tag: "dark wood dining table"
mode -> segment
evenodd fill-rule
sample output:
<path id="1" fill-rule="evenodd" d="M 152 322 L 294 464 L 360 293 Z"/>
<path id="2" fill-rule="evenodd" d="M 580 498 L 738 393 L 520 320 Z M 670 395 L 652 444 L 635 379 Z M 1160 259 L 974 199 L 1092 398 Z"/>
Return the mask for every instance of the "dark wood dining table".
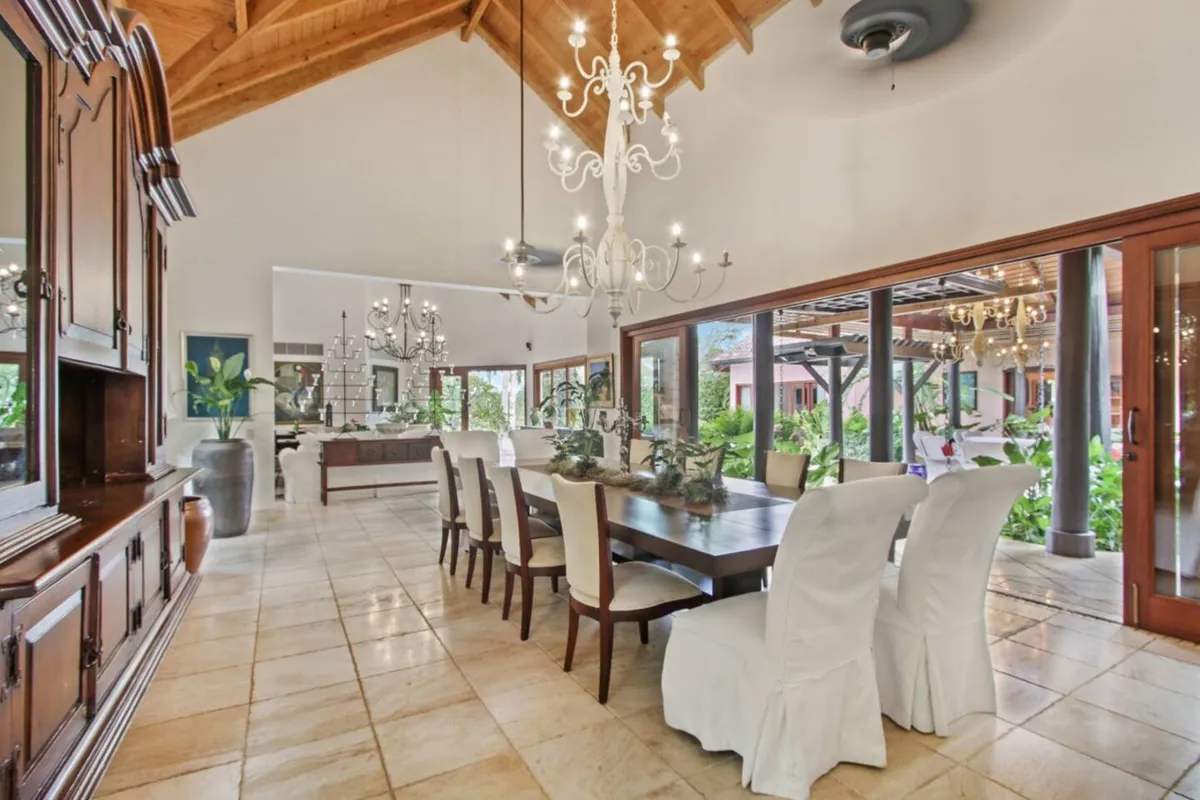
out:
<path id="1" fill-rule="evenodd" d="M 761 589 L 764 570 L 772 564 L 790 514 L 801 493 L 799 489 L 725 477 L 728 499 L 724 505 L 688 504 L 678 497 L 657 497 L 615 487 L 606 487 L 606 501 L 612 538 L 626 543 L 640 552 L 687 569 L 711 580 L 711 596 L 718 598 Z M 527 503 L 543 511 L 557 513 L 552 480 L 544 464 L 517 464 Z"/>

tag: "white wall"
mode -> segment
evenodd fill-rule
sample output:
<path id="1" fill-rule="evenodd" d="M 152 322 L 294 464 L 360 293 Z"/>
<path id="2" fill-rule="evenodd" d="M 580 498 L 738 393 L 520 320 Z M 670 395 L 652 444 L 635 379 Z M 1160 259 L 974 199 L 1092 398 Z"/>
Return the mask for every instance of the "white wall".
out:
<path id="1" fill-rule="evenodd" d="M 897 67 L 893 92 L 888 73 L 863 69 L 837 40 L 838 20 L 851 0 L 831 0 L 814 10 L 808 3 L 789 3 L 756 30 L 753 55 L 730 49 L 706 70 L 706 90 L 683 86 L 667 102 L 685 147 L 682 175 L 666 185 L 640 176 L 628 195 L 632 234 L 657 237 L 673 219 L 684 222 L 687 240 L 713 257 L 727 247 L 736 265 L 722 292 L 709 303 L 746 297 L 916 258 L 1200 191 L 1200 159 L 1195 156 L 1195 131 L 1200 128 L 1200 104 L 1179 101 L 1196 93 L 1191 21 L 1200 21 L 1195 0 L 980 0 L 964 38 L 928 59 Z M 642 319 L 678 312 L 681 306 L 649 297 Z"/>
<path id="2" fill-rule="evenodd" d="M 176 225 L 171 232 L 168 283 L 168 385 L 173 394 L 174 416 L 169 425 L 168 452 L 173 463 L 188 465 L 194 442 L 212 433 L 208 423 L 183 421 L 180 343 L 182 331 L 252 334 L 251 367 L 265 375 L 273 360 L 272 268 L 282 266 L 447 283 L 504 285 L 508 276 L 498 260 L 503 240 L 518 233 L 517 77 L 477 38 L 465 45 L 451 34 L 344 76 L 179 143 L 185 178 L 200 216 Z M 528 241 L 549 249 L 569 243 L 571 221 L 580 212 L 593 213 L 594 194 L 566 198 L 545 167 L 539 133 L 553 120 L 548 108 L 528 95 Z M 578 337 L 539 334 L 514 309 L 502 330 L 493 326 L 495 296 L 463 310 L 462 324 L 480 334 L 475 349 L 462 351 L 462 359 L 508 359 L 510 345 L 534 341 L 532 358 L 579 354 L 587 343 L 581 322 Z M 242 433 L 256 443 L 256 502 L 271 501 L 273 416 L 270 392 L 260 391 L 252 406 L 255 417 Z M 326 312 L 323 296 L 314 292 L 304 303 L 314 318 Z M 296 341 L 284 324 L 285 340 Z"/>

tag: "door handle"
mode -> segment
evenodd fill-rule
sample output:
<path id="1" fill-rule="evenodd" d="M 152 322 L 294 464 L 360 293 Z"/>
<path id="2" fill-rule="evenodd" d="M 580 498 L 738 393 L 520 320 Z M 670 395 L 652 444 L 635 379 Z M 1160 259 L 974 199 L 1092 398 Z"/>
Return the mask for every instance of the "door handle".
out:
<path id="1" fill-rule="evenodd" d="M 1136 407 L 1128 409 L 1125 430 L 1127 444 L 1131 446 L 1138 446 L 1139 443 L 1136 437 L 1136 416 L 1139 410 Z"/>

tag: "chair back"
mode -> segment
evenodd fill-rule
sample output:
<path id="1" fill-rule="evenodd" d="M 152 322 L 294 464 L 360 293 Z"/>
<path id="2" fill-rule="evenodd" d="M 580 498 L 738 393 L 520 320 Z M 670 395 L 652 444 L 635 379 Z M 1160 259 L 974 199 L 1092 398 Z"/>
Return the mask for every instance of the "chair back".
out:
<path id="1" fill-rule="evenodd" d="M 512 430 L 509 435 L 513 449 L 514 458 L 517 463 L 548 462 L 556 453 L 553 441 L 547 441 L 547 437 L 553 437 L 554 433 L 543 428 Z"/>
<path id="2" fill-rule="evenodd" d="M 767 601 L 766 634 L 767 651 L 780 662 L 788 675 L 818 674 L 858 657 L 871 646 L 882 578 L 892 537 L 903 514 L 927 496 L 927 484 L 918 477 L 905 475 L 861 480 L 850 484 L 810 489 L 796 502 L 777 552 Z"/>
<path id="3" fill-rule="evenodd" d="M 632 438 L 630 441 L 630 468 L 632 472 L 649 471 L 653 469 L 649 461 L 652 451 L 652 439 Z"/>
<path id="4" fill-rule="evenodd" d="M 434 446 L 431 450 L 431 460 L 433 465 L 439 498 L 439 510 L 443 520 L 454 522 L 459 513 L 459 508 L 457 488 L 449 453 L 442 448 Z"/>
<path id="5" fill-rule="evenodd" d="M 959 443 L 961 459 L 964 466 L 971 467 L 977 466 L 974 459 L 981 456 L 995 459 L 1006 464 L 1010 462 L 1008 455 L 1005 451 L 1005 441 L 987 441 L 965 437 Z"/>
<path id="6" fill-rule="evenodd" d="M 595 482 L 575 482 L 554 474 L 552 481 L 555 497 L 562 526 L 566 565 L 566 577 L 572 589 L 600 599 L 602 604 L 611 600 L 613 577 L 607 513 L 603 486 Z"/>
<path id="7" fill-rule="evenodd" d="M 1040 470 L 1033 465 L 1003 465 L 943 474 L 929 483 L 929 496 L 917 508 L 910 524 L 901 565 L 898 588 L 898 606 L 908 619 L 918 626 L 942 628 L 977 619 L 983 614 L 990 568 L 1001 529 L 1017 497 L 1038 481 Z"/>
<path id="8" fill-rule="evenodd" d="M 880 462 L 866 461 L 849 458 L 841 458 L 839 462 L 838 484 L 875 478 L 904 475 L 907 471 L 907 464 L 900 462 Z"/>
<path id="9" fill-rule="evenodd" d="M 492 465 L 487 467 L 487 474 L 491 481 L 499 514 L 502 548 L 508 556 L 519 556 L 519 563 L 524 566 L 531 556 L 532 550 L 529 540 L 528 527 L 528 507 L 526 503 L 517 468 Z"/>
<path id="10" fill-rule="evenodd" d="M 467 528 L 475 538 L 486 542 L 492 538 L 492 520 L 488 487 L 486 480 L 484 459 L 476 457 L 460 457 L 458 461 L 462 492 L 461 498 Z"/>
<path id="11" fill-rule="evenodd" d="M 441 435 L 444 448 L 448 451 L 456 464 L 462 457 L 481 458 L 487 463 L 499 463 L 500 459 L 499 435 L 491 431 L 444 431 Z"/>
<path id="12" fill-rule="evenodd" d="M 807 477 L 810 461 L 810 455 L 806 453 L 795 454 L 791 453 L 784 453 L 772 450 L 766 452 L 765 483 L 772 485 L 794 487 L 802 490 L 806 487 Z"/>

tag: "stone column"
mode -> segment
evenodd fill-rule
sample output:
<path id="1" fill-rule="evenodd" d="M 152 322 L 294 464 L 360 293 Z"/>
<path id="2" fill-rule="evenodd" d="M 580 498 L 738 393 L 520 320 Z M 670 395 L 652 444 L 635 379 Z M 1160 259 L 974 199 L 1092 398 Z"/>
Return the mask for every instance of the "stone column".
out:
<path id="1" fill-rule="evenodd" d="M 1028 378 L 1025 369 L 1018 366 L 1013 369 L 1013 413 L 1022 416 L 1027 414 L 1029 405 L 1028 386 Z"/>
<path id="2" fill-rule="evenodd" d="M 1056 327 L 1057 348 L 1053 416 L 1053 438 L 1054 464 L 1050 529 L 1046 533 L 1046 549 L 1049 554 L 1077 557 L 1095 557 L 1095 535 L 1090 531 L 1089 508 L 1089 403 L 1092 338 L 1092 272 L 1088 250 L 1080 250 L 1062 254 L 1059 258 Z"/>
<path id="3" fill-rule="evenodd" d="M 1112 451 L 1112 412 L 1110 346 L 1108 323 L 1108 307 L 1107 288 L 1102 246 L 1089 249 L 1089 269 L 1091 278 L 1090 305 L 1090 326 L 1092 333 L 1089 350 L 1089 357 L 1091 368 L 1089 387 L 1089 433 L 1092 438 L 1099 436 L 1106 450 Z"/>
<path id="4" fill-rule="evenodd" d="M 902 390 L 903 440 L 902 449 L 904 463 L 912 464 L 916 462 L 914 435 L 915 435 L 915 406 L 914 365 L 912 359 L 907 359 L 902 366 Z"/>
<path id="5" fill-rule="evenodd" d="M 832 355 L 829 360 L 828 383 L 830 423 L 830 441 L 840 449 L 843 443 L 843 410 L 842 359 L 840 355 Z M 840 337 L 840 326 L 831 326 L 831 338 L 836 339 Z"/>
<path id="6" fill-rule="evenodd" d="M 961 427 L 961 396 L 960 363 L 956 361 L 948 364 L 945 372 L 947 404 L 947 423 L 956 430 Z"/>
<path id="7" fill-rule="evenodd" d="M 869 339 L 868 343 L 869 361 L 869 426 L 870 460 L 880 462 L 893 461 L 893 408 L 894 404 L 893 365 L 893 299 L 891 288 L 875 289 L 870 293 L 869 306 Z"/>
<path id="8" fill-rule="evenodd" d="M 766 452 L 773 447 L 775 405 L 774 376 L 774 343 L 773 339 L 774 315 L 770 310 L 754 314 L 753 343 L 753 377 L 755 405 L 754 410 L 754 436 L 755 478 L 760 481 L 765 479 Z"/>

